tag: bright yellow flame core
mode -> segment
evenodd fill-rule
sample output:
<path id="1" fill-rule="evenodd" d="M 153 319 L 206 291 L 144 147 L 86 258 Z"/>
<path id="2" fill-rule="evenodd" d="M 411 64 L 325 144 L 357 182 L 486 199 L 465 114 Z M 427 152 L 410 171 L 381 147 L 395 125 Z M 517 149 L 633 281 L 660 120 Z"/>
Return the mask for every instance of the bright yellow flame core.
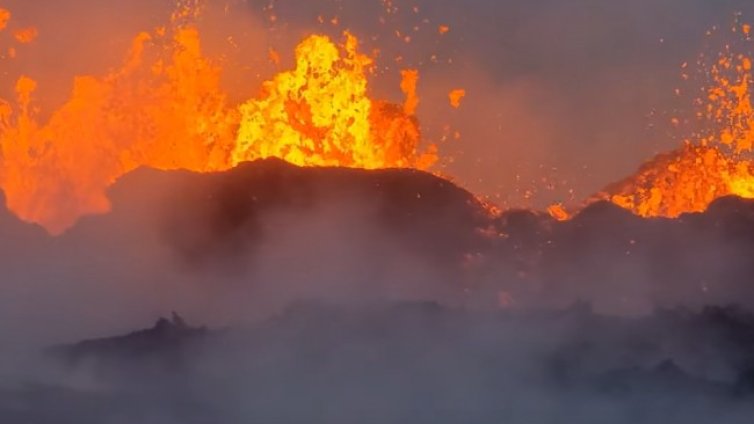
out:
<path id="1" fill-rule="evenodd" d="M 359 52 L 356 38 L 347 34 L 345 45 L 340 48 L 327 37 L 315 35 L 304 40 L 296 50 L 296 69 L 281 73 L 263 85 L 261 95 L 236 107 L 229 106 L 220 85 L 221 68 L 203 56 L 198 29 L 189 25 L 170 30 L 163 28 L 136 36 L 125 64 L 103 77 L 76 77 L 70 99 L 52 114 L 47 122 L 39 123 L 33 103 L 36 81 L 24 76 L 16 82 L 16 103 L 0 102 L 0 180 L 8 207 L 24 220 L 39 223 L 54 234 L 69 228 L 82 215 L 109 211 L 106 189 L 121 176 L 141 166 L 207 172 L 224 170 L 248 160 L 277 157 L 298 165 L 374 168 L 395 167 L 429 168 L 437 159 L 433 145 L 425 153 L 418 150 L 420 135 L 416 118 L 402 106 L 369 99 L 367 74 L 372 60 Z"/>
<path id="2" fill-rule="evenodd" d="M 358 52 L 358 40 L 347 33 L 343 57 L 335 45 L 326 36 L 310 36 L 296 48 L 296 66 L 294 70 L 281 73 L 263 85 L 261 98 L 251 100 L 240 106 L 241 120 L 235 147 L 232 154 L 233 164 L 260 157 L 278 157 L 299 165 L 325 165 L 370 168 L 399 167 L 428 167 L 434 160 L 434 154 L 417 154 L 416 149 L 420 136 L 412 110 L 404 115 L 368 98 L 366 73 L 373 61 Z"/>

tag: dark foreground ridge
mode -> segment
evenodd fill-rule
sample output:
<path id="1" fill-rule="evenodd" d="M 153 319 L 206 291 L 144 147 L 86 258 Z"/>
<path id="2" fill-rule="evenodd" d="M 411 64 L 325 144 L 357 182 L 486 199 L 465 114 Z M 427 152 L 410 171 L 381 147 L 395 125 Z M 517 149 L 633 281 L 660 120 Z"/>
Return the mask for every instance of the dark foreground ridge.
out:
<path id="1" fill-rule="evenodd" d="M 209 335 L 208 329 L 201 327 L 191 327 L 178 315 L 174 312 L 171 319 L 160 318 L 152 328 L 133 332 L 126 335 L 110 338 L 86 340 L 69 346 L 61 346 L 50 348 L 49 353 L 65 363 L 67 367 L 77 367 L 85 364 L 90 360 L 97 363 L 97 367 L 106 370 L 112 365 L 122 365 L 131 362 L 151 362 L 154 366 L 151 371 L 161 373 L 166 370 L 180 371 L 183 359 L 181 354 L 190 344 L 195 343 Z M 142 368 L 138 370 L 140 375 L 150 370 Z"/>
<path id="2" fill-rule="evenodd" d="M 744 423 L 754 412 L 754 316 L 737 307 L 708 307 L 698 312 L 665 309 L 643 318 L 620 318 L 597 315 L 584 303 L 560 311 L 479 313 L 443 307 L 433 303 L 403 303 L 355 309 L 302 303 L 257 326 L 212 332 L 187 327 L 181 322 L 162 320 L 153 328 L 121 337 L 78 343 L 52 353 L 66 371 L 76 375 L 86 371 L 108 391 L 59 393 L 67 397 L 79 397 L 77 417 L 85 419 L 53 422 L 109 422 L 119 415 L 141 420 L 156 408 L 172 423 L 331 422 L 549 423 L 554 422 L 662 423 Z M 38 410 L 51 411 L 57 406 L 48 399 L 34 395 L 37 403 L 28 418 Z M 97 409 L 104 404 L 119 404 L 121 399 L 129 405 L 129 411 Z M 181 366 L 156 369 L 153 364 L 169 362 L 180 358 Z M 0 414 L 11 406 L 0 402 Z"/>
<path id="3" fill-rule="evenodd" d="M 310 236 L 309 229 L 326 227 L 305 242 L 314 248 L 335 243 L 373 246 L 425 264 L 444 277 L 435 285 L 449 284 L 444 302 L 465 298 L 472 302 L 496 304 L 501 293 L 522 304 L 561 308 L 585 298 L 598 308 L 644 314 L 659 306 L 743 303 L 754 309 L 754 260 L 754 201 L 731 197 L 717 199 L 705 213 L 688 214 L 676 219 L 643 219 L 611 203 L 599 202 L 589 206 L 571 220 L 559 223 L 544 213 L 512 209 L 499 216 L 490 214 L 471 193 L 439 177 L 415 170 L 364 170 L 333 168 L 301 168 L 273 159 L 244 164 L 226 173 L 198 174 L 144 170 L 127 177 L 113 189 L 114 213 L 85 222 L 68 237 L 74 239 L 89 232 L 104 233 L 112 240 L 109 228 L 121 229 L 126 234 L 143 234 L 142 227 L 151 227 L 187 263 L 200 268 L 218 263 L 245 266 L 259 258 L 265 245 L 301 228 L 302 240 Z M 149 222 L 133 222 L 138 210 L 153 210 L 156 202 L 161 213 L 148 215 Z M 366 267 L 395 265 L 378 263 L 384 252 L 375 252 Z M 129 225 L 139 227 L 126 232 Z"/>
<path id="4" fill-rule="evenodd" d="M 116 247 L 126 249 L 112 254 L 125 262 L 143 262 L 147 246 L 162 246 L 194 273 L 206 273 L 211 279 L 219 273 L 244 273 L 267 261 L 271 245 L 285 252 L 289 265 L 311 262 L 322 265 L 321 252 L 359 252 L 354 268 L 401 270 L 405 257 L 442 277 L 432 276 L 434 287 L 443 289 L 442 302 L 466 301 L 496 305 L 501 294 L 521 304 L 561 308 L 583 298 L 598 308 L 644 314 L 656 306 L 723 304 L 741 303 L 754 309 L 754 260 L 754 201 L 732 197 L 717 199 L 705 213 L 689 214 L 676 219 L 643 219 L 607 202 L 591 204 L 572 220 L 558 223 L 545 214 L 524 210 L 510 210 L 499 216 L 490 214 L 472 194 L 444 179 L 417 170 L 367 170 L 332 168 L 300 168 L 275 159 L 246 163 L 224 173 L 198 174 L 180 171 L 168 172 L 144 169 L 125 176 L 111 191 L 113 211 L 106 215 L 86 218 L 60 239 L 41 238 L 38 229 L 0 214 L 0 231 L 7 241 L 0 248 L 10 267 L 27 258 L 59 257 L 72 251 L 100 258 Z M 333 267 L 355 260 L 340 253 L 332 253 Z M 390 275 L 392 280 L 403 280 L 405 275 Z"/>

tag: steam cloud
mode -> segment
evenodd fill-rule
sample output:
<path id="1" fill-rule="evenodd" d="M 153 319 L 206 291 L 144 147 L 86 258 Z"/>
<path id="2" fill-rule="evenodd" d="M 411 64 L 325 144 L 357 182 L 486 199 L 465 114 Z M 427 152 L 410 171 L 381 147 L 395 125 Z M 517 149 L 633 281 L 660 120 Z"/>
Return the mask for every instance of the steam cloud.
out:
<path id="1" fill-rule="evenodd" d="M 575 220 L 562 225 L 523 210 L 492 219 L 469 193 L 433 176 L 406 171 L 297 170 L 273 161 L 253 164 L 227 174 L 203 176 L 142 170 L 127 176 L 112 189 L 113 213 L 86 219 L 62 237 L 54 238 L 4 212 L 0 213 L 0 288 L 0 422 L 152 423 L 222 422 L 352 422 L 370 416 L 376 422 L 741 422 L 750 420 L 752 318 L 740 309 L 704 306 L 737 303 L 752 309 L 752 205 L 735 199 L 722 199 L 708 213 L 671 221 L 643 221 L 606 204 L 595 205 Z M 422 67 L 423 85 L 452 88 L 460 84 L 470 93 L 451 124 L 463 133 L 463 143 L 440 146 L 458 159 L 447 169 L 466 186 L 488 194 L 522 190 L 545 169 L 556 167 L 577 193 L 588 194 L 631 171 L 643 159 L 666 147 L 663 133 L 645 131 L 647 111 L 670 109 L 678 64 L 696 56 L 706 28 L 752 6 L 743 0 L 717 5 L 702 1 L 572 2 L 478 1 L 472 3 L 417 1 L 430 21 L 452 27 L 448 44 L 436 47 L 436 37 L 407 46 L 380 40 L 388 54 L 437 50 L 439 57 L 454 58 L 453 67 Z M 69 0 L 47 4 L 10 0 L 6 6 L 19 18 L 42 28 L 36 56 L 9 65 L 9 73 L 30 69 L 40 77 L 51 106 L 65 97 L 70 76 L 115 64 L 135 29 L 155 27 L 173 5 L 149 1 L 112 4 L 90 0 Z M 227 84 L 249 92 L 273 67 L 265 60 L 268 41 L 292 46 L 296 33 L 315 29 L 310 17 L 330 12 L 364 33 L 380 33 L 368 8 L 280 1 L 277 10 L 294 28 L 275 33 L 262 32 L 263 14 L 242 14 L 227 22 L 246 36 L 228 54 L 259 71 L 227 75 Z M 131 348 L 131 339 L 111 341 L 113 350 L 88 345 L 47 350 L 80 340 L 126 334 L 173 310 L 211 330 L 193 332 L 172 322 L 155 328 L 145 353 L 123 358 L 117 353 Z M 430 127 L 442 127 L 446 92 L 425 95 L 420 112 Z M 406 55 L 408 63 L 419 64 L 427 58 Z M 226 49 L 220 36 L 210 44 Z M 62 64 L 51 73 L 49 61 Z"/>
<path id="2" fill-rule="evenodd" d="M 528 211 L 511 211 L 499 217 L 490 216 L 472 195 L 446 181 L 420 172 L 297 168 L 275 160 L 249 163 L 227 173 L 205 175 L 144 170 L 128 175 L 112 189 L 113 213 L 88 219 L 60 238 L 49 238 L 42 230 L 5 215 L 1 227 L 8 240 L 2 266 L 8 272 L 0 315 L 6 382 L 0 413 L 19 422 L 121 422 L 129 419 L 156 423 L 278 421 L 348 422 L 369 415 L 379 422 L 411 422 L 428 419 L 453 422 L 469 417 L 482 422 L 505 418 L 515 422 L 552 422 L 564 414 L 580 421 L 653 422 L 679 418 L 687 422 L 740 422 L 748 413 L 754 317 L 739 308 L 705 307 L 737 302 L 749 309 L 753 221 L 751 202 L 721 198 L 707 213 L 674 220 L 642 220 L 610 204 L 595 204 L 572 221 L 560 223 Z M 211 329 L 192 329 L 177 317 L 140 334 L 70 345 L 71 341 L 124 334 L 173 309 Z M 675 406 L 703 397 L 705 403 L 681 411 Z"/>

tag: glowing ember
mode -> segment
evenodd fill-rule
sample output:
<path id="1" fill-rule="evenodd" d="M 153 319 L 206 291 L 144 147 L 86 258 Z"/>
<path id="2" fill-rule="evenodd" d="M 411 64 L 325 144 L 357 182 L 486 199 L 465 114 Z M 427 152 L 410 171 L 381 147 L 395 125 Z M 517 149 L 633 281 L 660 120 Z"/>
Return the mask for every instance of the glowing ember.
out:
<path id="1" fill-rule="evenodd" d="M 52 233 L 61 233 L 84 214 L 103 213 L 110 209 L 105 190 L 121 176 L 141 166 L 209 172 L 227 169 L 243 161 L 277 156 L 298 165 L 374 168 L 395 167 L 429 168 L 436 160 L 434 146 L 423 152 L 418 150 L 420 134 L 414 113 L 419 100 L 416 94 L 417 71 L 405 72 L 402 87 L 407 96 L 404 107 L 368 98 L 368 73 L 373 60 L 359 52 L 357 38 L 347 33 L 342 48 L 325 36 L 310 36 L 296 48 L 296 68 L 279 74 L 263 85 L 261 95 L 236 107 L 229 105 L 219 83 L 222 69 L 203 55 L 198 30 L 190 24 L 174 25 L 138 35 L 124 64 L 103 77 L 81 76 L 75 79 L 70 99 L 52 114 L 47 122 L 39 122 L 33 100 L 36 88 L 35 80 L 25 76 L 16 82 L 16 102 L 0 102 L 0 145 L 2 152 L 0 183 L 5 193 L 8 207 L 23 219 L 41 224 Z M 173 15 L 174 22 L 190 20 L 197 10 L 183 7 Z M 24 34 L 23 40 L 32 41 L 36 33 Z"/>
<path id="2" fill-rule="evenodd" d="M 556 220 L 560 221 L 564 221 L 568 220 L 571 216 L 562 204 L 558 203 L 552 205 L 547 208 L 547 211 L 550 216 Z"/>
<path id="3" fill-rule="evenodd" d="M 463 99 L 466 95 L 466 91 L 463 89 L 454 89 L 456 90 L 452 90 L 449 94 L 449 98 L 451 106 L 455 108 L 459 108 Z"/>

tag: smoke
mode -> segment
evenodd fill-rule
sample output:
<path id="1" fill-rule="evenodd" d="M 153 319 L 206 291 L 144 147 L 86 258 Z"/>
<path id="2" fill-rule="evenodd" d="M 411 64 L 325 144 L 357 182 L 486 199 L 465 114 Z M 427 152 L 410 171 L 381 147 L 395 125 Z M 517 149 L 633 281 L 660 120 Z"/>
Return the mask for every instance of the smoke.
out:
<path id="1" fill-rule="evenodd" d="M 113 211 L 106 215 L 87 218 L 63 236 L 52 238 L 33 225 L 23 224 L 6 212 L 4 226 L 9 234 L 5 270 L 2 322 L 11 344 L 54 343 L 132 328 L 144 320 L 174 309 L 212 325 L 265 317 L 297 299 L 312 299 L 366 302 L 372 299 L 451 299 L 453 286 L 439 284 L 446 268 L 437 266 L 438 258 L 463 247 L 456 238 L 443 239 L 450 245 L 421 249 L 411 243 L 428 243 L 432 224 L 441 224 L 444 208 L 432 213 L 408 207 L 410 201 L 421 191 L 427 177 L 416 177 L 416 191 L 401 193 L 394 182 L 373 177 L 374 182 L 392 188 L 392 192 L 375 197 L 367 176 L 357 175 L 330 180 L 325 172 L 320 178 L 274 162 L 223 174 L 203 176 L 186 173 L 167 173 L 145 170 L 129 175 L 112 190 Z M 425 228 L 414 224 L 419 218 L 430 219 Z M 362 182 L 352 187 L 347 178 Z M 453 232 L 449 230 L 437 234 L 440 238 Z"/>
<path id="2" fill-rule="evenodd" d="M 751 250 L 751 204 L 737 199 L 721 199 L 708 213 L 676 220 L 643 220 L 608 204 L 597 204 L 572 221 L 561 223 L 527 212 L 510 212 L 498 218 L 489 216 L 468 193 L 439 178 L 417 172 L 297 168 L 272 160 L 249 164 L 226 173 L 204 174 L 142 170 L 128 175 L 112 188 L 113 213 L 86 219 L 60 238 L 50 238 L 40 229 L 5 215 L 1 229 L 9 242 L 2 258 L 4 273 L 0 334 L 4 341 L 5 385 L 1 414 L 44 423 L 64 419 L 114 423 L 129 419 L 156 423 L 267 420 L 349 422 L 366 414 L 382 421 L 413 422 L 424 418 L 456 422 L 464 416 L 483 421 L 505 418 L 513 422 L 550 422 L 563 415 L 589 421 L 636 422 L 632 410 L 658 410 L 641 415 L 640 422 L 666 422 L 670 415 L 701 423 L 713 416 L 724 422 L 739 422 L 745 414 L 752 354 L 748 339 L 754 320 L 741 309 L 701 307 L 751 299 L 748 277 L 754 273 L 746 258 Z M 192 332 L 181 323 L 159 325 L 145 335 L 94 342 L 48 350 L 52 346 L 131 332 L 173 309 L 213 330 Z M 684 411 L 675 407 L 698 397 L 705 402 Z M 592 303 L 596 314 L 586 306 L 567 307 L 580 299 Z M 51 399 L 68 398 L 63 409 Z"/>
<path id="3" fill-rule="evenodd" d="M 6 422 L 157 423 L 278 421 L 299 422 L 442 422 L 748 422 L 751 317 L 735 309 L 698 310 L 706 304 L 750 303 L 751 204 L 722 202 L 710 213 L 674 221 L 644 221 L 602 204 L 564 225 L 524 211 L 491 218 L 468 192 L 428 175 L 406 171 L 299 170 L 273 162 L 254 164 L 227 174 L 201 175 L 140 170 L 125 177 L 110 191 L 113 213 L 87 218 L 56 239 L 4 212 L 0 216 L 0 341 L 0 382 L 0 421 Z M 418 2 L 420 14 L 388 15 L 385 25 L 375 20 L 384 10 L 378 2 L 370 8 L 341 3 L 276 2 L 277 24 L 268 29 L 271 12 L 257 2 L 210 9 L 207 48 L 234 64 L 224 82 L 242 98 L 275 68 L 267 59 L 269 43 L 287 52 L 301 34 L 314 30 L 363 32 L 392 70 L 377 73 L 377 97 L 395 98 L 397 68 L 416 66 L 423 72 L 421 115 L 430 141 L 450 135 L 440 148 L 455 159 L 442 170 L 478 193 L 498 194 L 505 204 L 538 204 L 525 192 L 553 184 L 553 197 L 581 197 L 630 171 L 645 157 L 672 144 L 663 133 L 646 132 L 646 113 L 669 108 L 678 65 L 694 57 L 707 27 L 751 6 L 735 0 L 722 5 L 677 1 L 583 2 Z M 39 26 L 39 42 L 8 69 L 11 74 L 22 69 L 40 79 L 47 109 L 66 97 L 72 74 L 99 73 L 120 59 L 135 31 L 160 25 L 173 7 L 169 2 L 64 1 L 52 3 L 7 1 L 17 20 Z M 71 366 L 38 354 L 51 346 L 128 333 L 173 310 L 213 330 L 174 352 L 172 333 L 157 339 L 157 357 L 92 357 Z M 392 35 L 394 27 L 429 19 L 409 44 Z M 462 86 L 469 93 L 458 112 L 449 107 L 446 92 Z M 531 310 L 561 310 L 581 299 L 591 303 L 597 314 L 578 308 L 562 313 L 535 313 Z M 680 305 L 690 309 L 664 313 L 654 309 Z M 448 24 L 452 30 L 441 38 L 435 29 Z M 336 15 L 344 25 L 327 24 Z M 132 347 L 114 343 L 114 352 Z"/>

